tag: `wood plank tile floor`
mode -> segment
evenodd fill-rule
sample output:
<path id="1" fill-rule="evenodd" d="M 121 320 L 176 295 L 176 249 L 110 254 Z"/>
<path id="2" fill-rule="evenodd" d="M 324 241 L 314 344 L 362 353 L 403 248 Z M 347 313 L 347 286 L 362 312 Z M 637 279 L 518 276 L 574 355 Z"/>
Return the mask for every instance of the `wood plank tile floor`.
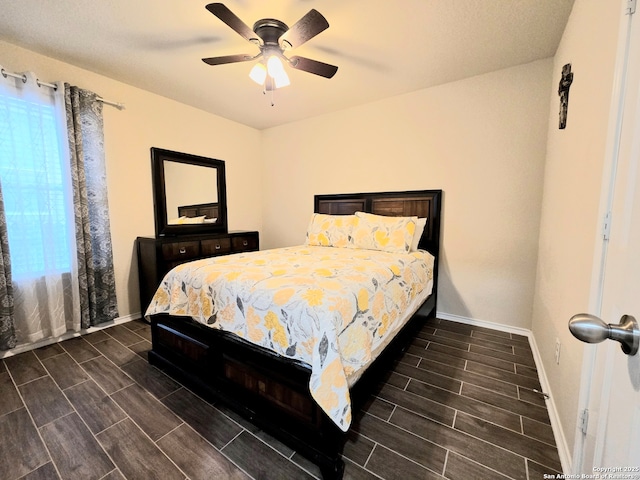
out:
<path id="1" fill-rule="evenodd" d="M 208 403 L 148 363 L 145 357 L 151 345 L 149 325 L 139 320 L 0 360 L 0 479 L 249 479 L 298 479 L 320 477 L 317 467 L 221 405 Z M 562 471 L 544 399 L 532 390 L 541 388 L 527 337 L 431 318 L 408 348 L 389 369 L 363 411 L 355 419 L 344 449 L 346 479 L 502 479 L 531 480 Z"/>

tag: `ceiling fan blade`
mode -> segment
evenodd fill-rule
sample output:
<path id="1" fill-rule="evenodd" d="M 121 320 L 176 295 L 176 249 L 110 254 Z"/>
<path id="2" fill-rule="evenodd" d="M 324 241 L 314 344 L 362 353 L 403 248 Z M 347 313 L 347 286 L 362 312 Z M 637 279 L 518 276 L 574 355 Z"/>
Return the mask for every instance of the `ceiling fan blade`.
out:
<path id="1" fill-rule="evenodd" d="M 280 41 L 288 43 L 292 48 L 296 48 L 309 40 L 329 27 L 329 24 L 325 17 L 316 10 L 312 9 L 280 37 Z"/>
<path id="2" fill-rule="evenodd" d="M 248 26 L 238 17 L 222 3 L 211 3 L 206 6 L 207 11 L 208 10 L 231 28 L 248 41 L 252 41 L 259 42 L 259 39 L 253 30 Z"/>
<path id="3" fill-rule="evenodd" d="M 303 57 L 297 56 L 290 57 L 290 66 L 299 70 L 301 70 L 327 78 L 333 78 L 339 67 Z"/>
<path id="4" fill-rule="evenodd" d="M 243 62 L 252 60 L 257 57 L 254 55 L 239 54 L 235 55 L 222 56 L 216 57 L 204 58 L 201 60 L 209 65 L 219 65 L 239 62 Z"/>

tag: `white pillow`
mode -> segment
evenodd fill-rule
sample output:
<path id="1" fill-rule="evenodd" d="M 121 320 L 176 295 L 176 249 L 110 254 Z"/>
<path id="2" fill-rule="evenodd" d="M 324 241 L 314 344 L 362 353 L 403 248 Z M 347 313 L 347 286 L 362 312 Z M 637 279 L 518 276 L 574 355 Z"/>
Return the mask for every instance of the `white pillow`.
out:
<path id="1" fill-rule="evenodd" d="M 184 217 L 181 222 L 181 224 L 200 224 L 204 223 L 205 216 L 203 215 L 204 216 L 190 217 Z"/>
<path id="2" fill-rule="evenodd" d="M 422 236 L 424 229 L 426 225 L 427 218 L 418 218 L 416 222 L 416 226 L 412 242 L 410 251 L 417 251 L 419 242 Z"/>

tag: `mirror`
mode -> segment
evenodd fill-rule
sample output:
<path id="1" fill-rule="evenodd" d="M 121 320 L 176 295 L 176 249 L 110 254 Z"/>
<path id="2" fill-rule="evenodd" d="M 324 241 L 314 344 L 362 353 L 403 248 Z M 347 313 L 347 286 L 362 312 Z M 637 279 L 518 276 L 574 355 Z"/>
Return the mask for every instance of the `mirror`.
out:
<path id="1" fill-rule="evenodd" d="M 227 233 L 227 222 L 225 165 L 224 161 L 152 147 L 151 152 L 156 236 L 197 234 L 218 232 Z"/>

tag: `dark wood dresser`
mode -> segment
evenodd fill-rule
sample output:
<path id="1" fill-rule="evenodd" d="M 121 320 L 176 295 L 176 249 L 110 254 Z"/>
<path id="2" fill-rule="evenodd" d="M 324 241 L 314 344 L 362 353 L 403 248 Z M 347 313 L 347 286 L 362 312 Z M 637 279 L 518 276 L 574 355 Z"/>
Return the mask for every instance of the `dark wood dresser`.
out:
<path id="1" fill-rule="evenodd" d="M 141 311 L 143 315 L 158 286 L 167 272 L 179 264 L 203 258 L 249 251 L 259 250 L 259 235 L 257 231 L 232 231 L 227 233 L 172 236 L 155 238 L 151 237 L 139 237 L 135 240 L 138 258 L 139 284 L 140 289 Z"/>

